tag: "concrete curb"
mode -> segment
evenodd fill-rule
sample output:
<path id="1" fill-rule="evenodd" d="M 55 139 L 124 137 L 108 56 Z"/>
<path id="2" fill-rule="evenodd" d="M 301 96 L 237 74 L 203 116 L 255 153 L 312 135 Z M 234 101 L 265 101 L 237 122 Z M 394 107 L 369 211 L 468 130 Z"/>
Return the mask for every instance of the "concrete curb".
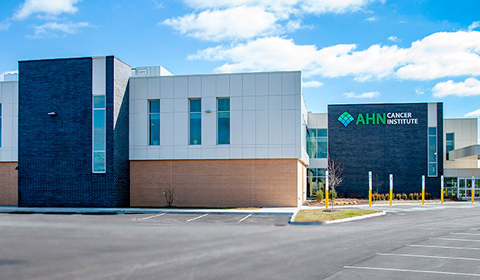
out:
<path id="1" fill-rule="evenodd" d="M 348 218 L 335 220 L 318 222 L 295 222 L 294 219 L 297 213 L 294 214 L 289 222 L 289 224 L 296 225 L 319 225 L 332 224 L 348 222 L 358 220 L 382 216 L 386 215 L 386 211 L 381 211 L 383 212 L 359 216 Z"/>
<path id="2" fill-rule="evenodd" d="M 244 209 L 227 209 L 223 210 L 219 209 L 177 209 L 159 208 L 155 209 L 133 208 L 54 208 L 50 207 L 46 208 L 38 207 L 0 207 L 0 213 L 7 214 L 73 214 L 96 215 L 136 214 L 159 214 L 163 213 L 178 214 L 210 214 L 233 215 L 287 215 L 292 216 L 297 210 L 290 208 L 266 208 L 250 210 Z"/>

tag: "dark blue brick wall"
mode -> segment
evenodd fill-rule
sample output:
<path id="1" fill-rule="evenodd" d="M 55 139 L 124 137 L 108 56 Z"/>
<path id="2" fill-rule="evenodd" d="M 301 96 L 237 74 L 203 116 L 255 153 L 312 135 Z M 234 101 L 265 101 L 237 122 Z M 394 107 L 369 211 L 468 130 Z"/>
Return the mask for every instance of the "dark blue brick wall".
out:
<path id="1" fill-rule="evenodd" d="M 128 185 L 116 186 L 113 177 L 115 166 L 114 154 L 113 99 L 114 90 L 113 65 L 113 57 L 107 58 L 107 170 L 105 174 L 92 174 L 92 58 L 60 59 L 19 62 L 19 139 L 18 166 L 19 206 L 111 207 L 128 205 L 128 197 L 117 194 L 120 189 L 122 193 L 128 192 Z M 128 119 L 123 118 L 119 125 L 123 130 L 128 129 Z M 58 114 L 54 117 L 47 115 L 52 111 Z M 128 98 L 125 105 L 128 111 Z M 122 177 L 129 177 L 126 172 Z M 122 78 L 128 81 L 128 76 Z M 122 160 L 126 155 L 122 154 Z"/>
<path id="2" fill-rule="evenodd" d="M 427 175 L 427 151 L 428 103 L 418 104 L 376 104 L 354 105 L 328 105 L 328 127 L 329 155 L 334 161 L 342 163 L 344 167 L 343 174 L 344 182 L 337 189 L 338 193 L 348 197 L 357 195 L 368 196 L 368 172 L 373 171 L 373 192 L 388 193 L 389 189 L 389 174 L 394 174 L 394 193 L 402 193 L 421 192 L 421 175 Z M 356 125 L 355 123 L 358 114 L 387 113 L 390 112 L 411 112 L 413 118 L 418 118 L 418 125 Z M 435 196 L 439 196 L 440 182 L 440 177 L 443 173 L 443 163 L 441 155 L 438 162 L 438 177 L 427 178 L 426 191 Z M 442 136 L 443 132 L 443 119 L 442 104 L 437 104 L 438 136 L 438 156 L 443 154 Z M 356 119 L 346 127 L 336 119 L 345 111 L 349 112 Z"/>

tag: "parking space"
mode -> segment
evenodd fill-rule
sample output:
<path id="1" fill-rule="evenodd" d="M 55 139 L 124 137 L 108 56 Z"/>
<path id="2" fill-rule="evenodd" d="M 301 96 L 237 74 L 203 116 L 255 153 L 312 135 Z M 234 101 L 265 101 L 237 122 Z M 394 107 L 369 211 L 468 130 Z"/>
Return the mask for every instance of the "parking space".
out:
<path id="1" fill-rule="evenodd" d="M 464 232 L 452 232 L 446 235 L 429 238 L 420 242 L 409 244 L 389 252 L 379 252 L 374 257 L 355 264 L 349 265 L 344 267 L 345 269 L 327 279 L 443 279 L 480 279 L 480 230 L 476 228 L 472 228 Z"/>
<path id="2" fill-rule="evenodd" d="M 166 213 L 162 213 L 158 214 L 149 214 L 135 215 L 132 221 L 143 223 L 162 225 L 181 224 L 228 225 L 268 225 L 283 226 L 287 225 L 291 216 L 289 215 L 263 214 L 230 214 L 202 213 L 188 214 Z"/>

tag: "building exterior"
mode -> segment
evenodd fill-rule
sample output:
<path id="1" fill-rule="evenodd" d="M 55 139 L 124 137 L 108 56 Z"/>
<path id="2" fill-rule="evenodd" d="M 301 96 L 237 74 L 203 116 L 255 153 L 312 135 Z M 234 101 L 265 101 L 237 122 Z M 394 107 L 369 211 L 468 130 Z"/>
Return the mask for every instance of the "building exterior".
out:
<path id="1" fill-rule="evenodd" d="M 301 89 L 301 75 L 300 71 L 175 76 L 162 67 L 131 67 L 113 56 L 20 61 L 18 80 L 0 82 L 0 205 L 86 207 L 153 207 L 166 205 L 164 193 L 174 193 L 174 206 L 298 206 L 325 186 L 325 172 L 329 158 L 344 165 L 344 183 L 337 188 L 339 196 L 365 196 L 368 190 L 368 172 L 373 171 L 376 191 L 387 192 L 389 174 L 394 174 L 395 185 L 402 192 L 419 192 L 422 174 L 426 176 L 427 191 L 438 197 L 441 175 L 445 176 L 448 192 L 464 197 L 470 195 L 464 191 L 474 176 L 480 177 L 478 166 L 474 164 L 479 157 L 476 119 L 444 120 L 442 103 L 330 105 L 326 114 L 307 113 Z"/>

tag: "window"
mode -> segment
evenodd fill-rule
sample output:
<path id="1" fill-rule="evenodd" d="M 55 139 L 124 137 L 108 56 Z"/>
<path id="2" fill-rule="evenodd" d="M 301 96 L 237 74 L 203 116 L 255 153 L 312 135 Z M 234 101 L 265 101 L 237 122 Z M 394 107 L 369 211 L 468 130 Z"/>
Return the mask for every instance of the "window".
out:
<path id="1" fill-rule="evenodd" d="M 325 182 L 326 184 L 325 175 L 326 169 L 322 168 L 308 168 L 307 171 L 307 197 L 313 198 L 319 190 L 325 191 Z"/>
<path id="2" fill-rule="evenodd" d="M 230 144 L 230 98 L 218 98 L 217 101 L 217 144 Z"/>
<path id="3" fill-rule="evenodd" d="M 454 133 L 446 133 L 446 159 L 449 160 L 449 152 L 455 149 L 454 144 Z"/>
<path id="4" fill-rule="evenodd" d="M 189 100 L 190 122 L 190 145 L 201 145 L 201 99 L 191 99 Z"/>
<path id="5" fill-rule="evenodd" d="M 105 165 L 105 157 L 106 135 L 106 104 L 105 95 L 93 95 L 93 172 L 104 173 L 106 168 Z"/>
<path id="6" fill-rule="evenodd" d="M 149 109 L 149 145 L 160 145 L 160 100 L 149 100 L 149 105 L 148 103 Z"/>
<path id="7" fill-rule="evenodd" d="M 429 127 L 428 130 L 428 176 L 431 177 L 437 177 L 437 128 L 435 127 Z"/>
<path id="8" fill-rule="evenodd" d="M 308 129 L 307 132 L 307 152 L 310 158 L 327 158 L 327 151 L 328 145 L 327 147 L 328 134 L 327 129 Z"/>

